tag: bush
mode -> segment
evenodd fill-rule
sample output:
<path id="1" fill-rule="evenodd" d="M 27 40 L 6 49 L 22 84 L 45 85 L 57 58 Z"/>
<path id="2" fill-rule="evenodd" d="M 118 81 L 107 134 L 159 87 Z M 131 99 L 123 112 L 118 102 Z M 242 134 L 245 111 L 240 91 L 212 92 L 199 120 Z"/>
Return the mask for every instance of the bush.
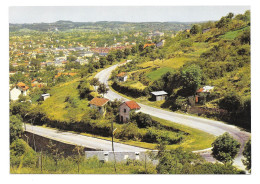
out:
<path id="1" fill-rule="evenodd" d="M 230 134 L 226 132 L 222 135 L 216 138 L 216 139 L 212 144 L 212 153 L 213 157 L 221 162 L 226 163 L 232 163 L 233 159 L 234 159 L 238 152 L 240 147 L 240 143 L 233 138 Z"/>
<path id="2" fill-rule="evenodd" d="M 131 118 L 130 118 L 132 122 L 136 122 L 138 127 L 140 128 L 144 128 L 148 127 L 155 126 L 158 124 L 157 122 L 153 121 L 150 115 L 139 112 L 137 113 L 133 112 L 131 115 Z"/>
<path id="3" fill-rule="evenodd" d="M 130 96 L 137 98 L 139 97 L 148 95 L 148 90 L 145 90 L 146 88 L 143 90 L 135 88 L 133 88 L 129 86 L 120 85 L 118 82 L 114 82 L 112 85 L 112 88 L 119 92 L 124 94 Z"/>
<path id="4" fill-rule="evenodd" d="M 247 170 L 250 172 L 251 172 L 251 138 L 246 144 L 243 151 L 243 156 L 246 158 L 242 160 L 244 165 L 245 165 Z"/>
<path id="5" fill-rule="evenodd" d="M 10 162 L 11 166 L 17 166 L 21 165 L 26 167 L 27 166 L 31 166 L 35 164 L 37 159 L 36 153 L 34 151 L 26 142 L 21 139 L 16 139 L 10 146 Z"/>
<path id="6" fill-rule="evenodd" d="M 180 143 L 183 138 L 184 137 L 180 134 L 169 131 L 164 130 L 160 130 L 153 128 L 149 128 L 143 137 L 142 141 L 150 143 L 160 143 L 158 142 L 163 141 L 167 143 L 168 144 L 175 144 Z"/>
<path id="7" fill-rule="evenodd" d="M 118 138 L 125 140 L 139 140 L 141 136 L 141 133 L 140 135 L 139 130 L 136 124 L 134 123 L 129 122 L 129 123 L 123 125 L 117 133 L 116 131 L 115 137 Z"/>
<path id="8" fill-rule="evenodd" d="M 22 122 L 23 124 L 22 119 L 19 115 L 13 115 L 11 116 L 10 117 L 10 143 L 11 143 L 20 137 L 23 131 Z"/>

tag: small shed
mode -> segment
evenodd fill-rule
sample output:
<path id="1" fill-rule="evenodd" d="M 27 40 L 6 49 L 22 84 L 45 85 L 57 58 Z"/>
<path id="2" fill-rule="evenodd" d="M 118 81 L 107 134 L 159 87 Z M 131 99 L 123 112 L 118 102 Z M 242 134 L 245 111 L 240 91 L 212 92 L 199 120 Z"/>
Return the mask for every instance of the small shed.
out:
<path id="1" fill-rule="evenodd" d="M 41 96 L 41 100 L 44 101 L 51 96 L 50 95 L 49 93 L 46 94 L 42 94 Z"/>
<path id="2" fill-rule="evenodd" d="M 117 73 L 117 78 L 119 82 L 123 82 L 127 80 L 127 73 L 126 72 L 122 72 L 118 74 Z"/>
<path id="3" fill-rule="evenodd" d="M 153 91 L 155 92 L 151 92 L 152 96 L 152 100 L 154 101 L 158 101 L 165 100 L 167 96 L 168 93 L 164 91 Z"/>
<path id="4" fill-rule="evenodd" d="M 200 88 L 196 91 L 195 100 L 196 103 L 204 104 L 206 101 L 206 99 L 207 97 L 214 88 L 214 86 L 205 86 L 202 88 Z"/>

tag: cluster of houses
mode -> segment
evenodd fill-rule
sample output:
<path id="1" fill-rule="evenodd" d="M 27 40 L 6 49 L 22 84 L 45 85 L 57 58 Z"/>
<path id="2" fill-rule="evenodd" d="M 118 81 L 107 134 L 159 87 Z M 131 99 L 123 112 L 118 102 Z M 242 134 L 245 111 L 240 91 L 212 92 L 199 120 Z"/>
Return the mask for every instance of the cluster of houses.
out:
<path id="1" fill-rule="evenodd" d="M 121 104 L 119 107 L 119 112 L 120 122 L 124 123 L 129 121 L 130 119 L 130 115 L 132 111 L 138 112 L 141 108 L 135 101 L 126 101 L 122 103 Z M 98 110 L 100 114 L 104 115 L 106 112 L 106 105 L 109 101 L 109 100 L 105 98 L 101 98 L 95 97 L 89 102 L 91 108 L 96 109 Z"/>
<path id="2" fill-rule="evenodd" d="M 13 86 L 12 84 L 9 94 L 9 97 L 11 101 L 15 101 L 18 100 L 20 95 L 25 96 L 26 96 L 30 93 L 29 92 L 30 87 L 26 85 L 26 84 L 22 82 L 19 82 Z M 31 89 L 37 88 L 41 88 L 48 85 L 45 83 L 40 83 L 35 79 L 31 81 Z M 43 101 L 50 97 L 50 94 L 41 94 L 40 100 L 41 99 Z"/>

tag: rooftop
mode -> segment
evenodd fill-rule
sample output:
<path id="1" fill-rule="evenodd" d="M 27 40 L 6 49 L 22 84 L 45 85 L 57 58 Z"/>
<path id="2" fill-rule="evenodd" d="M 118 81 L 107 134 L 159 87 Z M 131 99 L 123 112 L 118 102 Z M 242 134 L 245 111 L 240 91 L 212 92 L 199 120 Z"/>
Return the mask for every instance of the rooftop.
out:
<path id="1" fill-rule="evenodd" d="M 140 109 L 141 107 L 134 101 L 126 101 L 128 102 L 124 102 L 131 110 L 136 109 Z"/>
<path id="2" fill-rule="evenodd" d="M 94 97 L 89 103 L 89 104 L 101 107 L 105 105 L 109 100 L 105 98 L 100 98 Z"/>
<path id="3" fill-rule="evenodd" d="M 117 77 L 123 77 L 127 75 L 127 73 L 126 72 L 122 72 L 118 74 L 117 73 Z"/>
<path id="4" fill-rule="evenodd" d="M 168 93 L 164 91 L 155 91 L 150 93 L 152 93 L 152 94 L 156 96 L 161 95 L 167 95 Z"/>

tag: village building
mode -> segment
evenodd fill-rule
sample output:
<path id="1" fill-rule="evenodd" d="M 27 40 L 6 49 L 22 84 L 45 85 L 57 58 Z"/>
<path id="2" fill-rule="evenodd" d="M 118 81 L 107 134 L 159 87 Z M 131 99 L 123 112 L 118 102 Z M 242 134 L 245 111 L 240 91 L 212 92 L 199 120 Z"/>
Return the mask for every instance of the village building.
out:
<path id="1" fill-rule="evenodd" d="M 85 59 L 79 58 L 75 61 L 77 62 L 81 65 L 89 64 L 88 63 L 88 59 Z"/>
<path id="2" fill-rule="evenodd" d="M 116 76 L 119 82 L 125 82 L 127 79 L 127 73 L 126 72 L 122 72 L 116 75 Z"/>
<path id="3" fill-rule="evenodd" d="M 119 112 L 120 122 L 123 122 L 124 123 L 129 121 L 130 119 L 130 113 L 133 111 L 137 111 L 141 109 L 141 107 L 134 101 L 125 101 L 127 102 L 123 102 L 119 107 Z"/>
<path id="4" fill-rule="evenodd" d="M 165 40 L 162 40 L 156 44 L 156 47 L 163 47 L 165 43 Z"/>
<path id="5" fill-rule="evenodd" d="M 153 102 L 154 101 L 158 101 L 165 100 L 168 94 L 167 92 L 163 91 L 153 91 L 155 92 L 151 92 Z"/>
<path id="6" fill-rule="evenodd" d="M 50 98 L 50 94 L 48 93 L 46 94 L 41 94 L 41 100 L 44 101 L 49 98 Z"/>
<path id="7" fill-rule="evenodd" d="M 105 98 L 101 98 L 95 97 L 89 102 L 91 108 L 96 109 L 101 113 L 99 114 L 103 114 L 101 115 L 105 114 L 106 110 L 105 106 L 108 102 L 109 100 Z"/>
<path id="8" fill-rule="evenodd" d="M 10 94 L 10 99 L 13 100 L 17 100 L 19 99 L 19 95 L 23 94 L 21 95 L 26 96 L 28 93 L 29 89 L 30 88 L 23 83 L 24 82 L 20 82 L 18 83 L 17 83 L 15 87 L 11 89 Z"/>
<path id="9" fill-rule="evenodd" d="M 206 99 L 207 97 L 214 88 L 214 86 L 205 86 L 202 88 L 200 88 L 196 91 L 195 100 L 196 103 L 200 103 L 202 104 L 206 102 Z"/>
<path id="10" fill-rule="evenodd" d="M 155 46 L 155 43 L 151 43 L 147 44 L 144 44 L 144 48 L 143 46 L 144 50 L 146 47 Z"/>

